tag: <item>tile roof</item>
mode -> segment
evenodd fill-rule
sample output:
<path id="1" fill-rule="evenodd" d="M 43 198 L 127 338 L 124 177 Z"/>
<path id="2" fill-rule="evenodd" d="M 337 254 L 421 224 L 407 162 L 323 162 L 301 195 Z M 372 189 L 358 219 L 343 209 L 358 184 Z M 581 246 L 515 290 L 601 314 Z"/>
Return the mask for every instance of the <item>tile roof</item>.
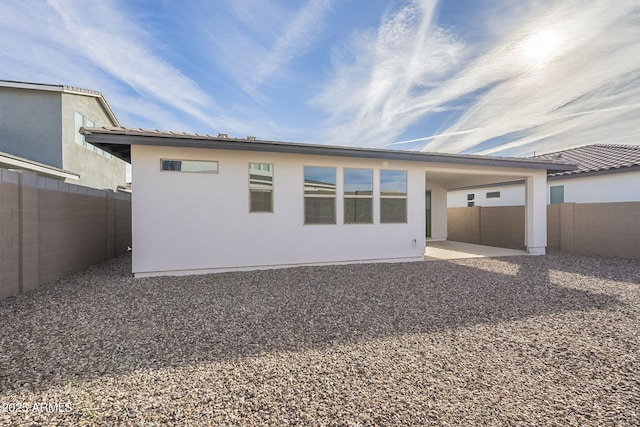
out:
<path id="1" fill-rule="evenodd" d="M 572 171 L 564 171 L 551 174 L 548 176 L 557 176 L 572 175 L 590 172 L 610 171 L 616 169 L 622 169 L 632 167 L 640 167 L 640 145 L 594 144 L 535 156 L 539 158 L 558 160 L 564 160 L 578 165 L 578 168 Z"/>

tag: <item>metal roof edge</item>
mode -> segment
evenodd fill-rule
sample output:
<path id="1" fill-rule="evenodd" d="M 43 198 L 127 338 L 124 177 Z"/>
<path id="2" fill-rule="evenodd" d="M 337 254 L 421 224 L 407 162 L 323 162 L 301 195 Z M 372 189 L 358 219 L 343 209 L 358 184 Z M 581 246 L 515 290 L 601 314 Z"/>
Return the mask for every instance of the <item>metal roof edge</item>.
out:
<path id="1" fill-rule="evenodd" d="M 141 129 L 119 128 L 82 128 L 81 132 L 89 143 L 101 145 L 103 149 L 111 144 L 120 145 L 139 145 L 166 146 L 270 152 L 348 157 L 370 158 L 442 163 L 451 163 L 482 166 L 493 166 L 523 168 L 542 169 L 556 171 L 567 171 L 576 169 L 576 165 L 557 160 L 526 158 L 484 156 L 465 154 L 453 154 L 381 149 L 375 148 L 353 147 L 309 144 L 263 140 L 254 140 L 181 133 L 153 131 Z M 112 148 L 106 150 L 116 155 Z"/>

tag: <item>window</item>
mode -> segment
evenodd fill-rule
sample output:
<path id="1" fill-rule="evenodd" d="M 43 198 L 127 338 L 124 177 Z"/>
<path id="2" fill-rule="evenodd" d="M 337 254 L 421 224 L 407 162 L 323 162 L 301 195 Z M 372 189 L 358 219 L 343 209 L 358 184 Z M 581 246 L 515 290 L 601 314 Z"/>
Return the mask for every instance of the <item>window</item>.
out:
<path id="1" fill-rule="evenodd" d="M 472 201 L 468 202 L 467 203 L 467 207 L 472 207 L 476 204 Z"/>
<path id="2" fill-rule="evenodd" d="M 85 146 L 85 141 L 84 137 L 79 131 L 82 126 L 83 128 L 84 122 L 84 117 L 81 113 L 75 112 L 74 118 L 75 130 L 75 142 L 79 145 Z"/>
<path id="3" fill-rule="evenodd" d="M 495 191 L 493 192 L 488 192 L 486 193 L 486 197 L 487 199 L 496 198 L 500 198 L 500 193 L 499 191 Z"/>
<path id="4" fill-rule="evenodd" d="M 249 168 L 249 182 L 250 204 L 250 212 L 273 212 L 273 168 L 271 164 L 254 163 L 250 163 Z"/>
<path id="5" fill-rule="evenodd" d="M 336 224 L 336 168 L 328 167 L 320 167 L 304 166 L 304 224 Z"/>
<path id="6" fill-rule="evenodd" d="M 161 170 L 164 171 L 186 172 L 193 173 L 218 173 L 218 161 L 183 160 L 164 160 L 164 159 L 160 161 L 161 163 Z"/>
<path id="7" fill-rule="evenodd" d="M 562 185 L 558 186 L 551 186 L 550 189 L 550 204 L 559 204 L 564 203 L 564 187 L 565 186 Z"/>
<path id="8" fill-rule="evenodd" d="M 344 224 L 364 223 L 369 224 L 373 223 L 373 171 L 370 169 L 354 169 L 344 168 Z"/>
<path id="9" fill-rule="evenodd" d="M 381 223 L 407 223 L 407 172 L 400 170 L 380 170 L 380 219 Z"/>
<path id="10" fill-rule="evenodd" d="M 467 194 L 467 201 L 473 201 L 475 198 L 475 194 L 473 193 L 469 194 Z"/>

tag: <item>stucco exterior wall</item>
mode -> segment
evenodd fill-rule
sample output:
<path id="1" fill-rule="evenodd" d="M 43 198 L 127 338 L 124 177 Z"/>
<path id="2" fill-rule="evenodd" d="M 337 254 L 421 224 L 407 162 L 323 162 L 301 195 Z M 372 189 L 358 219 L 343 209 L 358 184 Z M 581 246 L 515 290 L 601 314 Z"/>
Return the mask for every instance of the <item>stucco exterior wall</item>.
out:
<path id="1" fill-rule="evenodd" d="M 633 202 L 640 201 L 640 171 L 622 172 L 577 178 L 550 180 L 548 182 L 548 186 L 564 185 L 564 193 L 565 203 L 603 203 L 626 202 Z M 549 192 L 547 195 L 549 202 Z"/>
<path id="2" fill-rule="evenodd" d="M 62 129 L 61 112 L 61 100 L 60 93 L 0 87 L 0 151 L 53 166 L 62 169 L 63 161 L 62 148 L 60 144 L 60 137 Z"/>
<path id="3" fill-rule="evenodd" d="M 404 260 L 423 260 L 425 229 L 425 167 L 414 162 L 403 162 L 285 154 L 185 148 L 140 146 L 131 146 L 135 190 L 133 194 L 133 272 L 138 276 L 169 274 L 189 274 L 238 269 L 264 268 L 308 264 Z M 325 166 L 337 168 L 337 225 L 304 225 L 303 166 Z M 374 169 L 373 224 L 343 224 L 343 171 L 345 167 Z M 404 224 L 380 224 L 379 203 L 379 175 L 382 168 L 408 170 L 408 222 Z M 249 185 L 248 166 L 250 162 L 271 163 L 274 168 L 274 213 L 249 213 Z M 160 172 L 160 158 L 212 160 L 219 162 L 219 174 Z"/>
<path id="4" fill-rule="evenodd" d="M 110 159 L 75 142 L 75 123 L 74 116 L 76 111 L 93 121 L 97 127 L 115 125 L 105 112 L 96 98 L 93 97 L 62 93 L 62 121 L 63 125 L 61 133 L 62 143 L 63 168 L 79 174 L 81 179 L 69 181 L 73 183 L 99 189 L 107 189 L 114 190 L 119 186 L 124 186 L 126 182 L 126 162 L 114 157 Z"/>
<path id="5" fill-rule="evenodd" d="M 477 188 L 461 190 L 449 191 L 447 195 L 447 203 L 449 208 L 467 207 L 467 194 L 474 194 L 474 206 L 516 206 L 525 204 L 525 191 L 524 184 L 519 185 L 515 184 L 513 185 L 495 186 L 483 188 Z M 500 198 L 486 198 L 487 192 L 495 192 L 500 191 Z"/>
<path id="6" fill-rule="evenodd" d="M 431 183 L 427 177 L 427 190 L 431 190 L 432 204 L 432 215 L 431 219 L 432 233 L 431 240 L 447 240 L 447 189 L 432 182 Z"/>
<path id="7" fill-rule="evenodd" d="M 607 203 L 640 201 L 640 171 L 630 171 L 589 176 L 547 180 L 547 204 L 550 200 L 550 187 L 564 185 L 564 203 Z M 449 191 L 447 196 L 448 206 L 454 208 L 467 206 L 467 194 L 475 194 L 474 202 L 476 206 L 514 206 L 525 205 L 525 195 L 524 184 L 518 185 L 495 186 L 461 190 Z M 500 198 L 486 198 L 486 193 L 500 191 Z"/>

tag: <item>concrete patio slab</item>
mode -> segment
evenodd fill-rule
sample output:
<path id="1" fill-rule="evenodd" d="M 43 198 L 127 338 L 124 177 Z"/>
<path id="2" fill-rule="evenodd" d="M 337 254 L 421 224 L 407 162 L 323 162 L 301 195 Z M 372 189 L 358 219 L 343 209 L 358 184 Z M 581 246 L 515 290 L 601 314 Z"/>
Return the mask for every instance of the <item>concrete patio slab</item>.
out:
<path id="1" fill-rule="evenodd" d="M 425 255 L 424 259 L 428 261 L 437 260 L 443 260 L 492 257 L 528 255 L 527 251 L 487 246 L 459 242 L 451 241 L 428 241 L 426 247 Z"/>

